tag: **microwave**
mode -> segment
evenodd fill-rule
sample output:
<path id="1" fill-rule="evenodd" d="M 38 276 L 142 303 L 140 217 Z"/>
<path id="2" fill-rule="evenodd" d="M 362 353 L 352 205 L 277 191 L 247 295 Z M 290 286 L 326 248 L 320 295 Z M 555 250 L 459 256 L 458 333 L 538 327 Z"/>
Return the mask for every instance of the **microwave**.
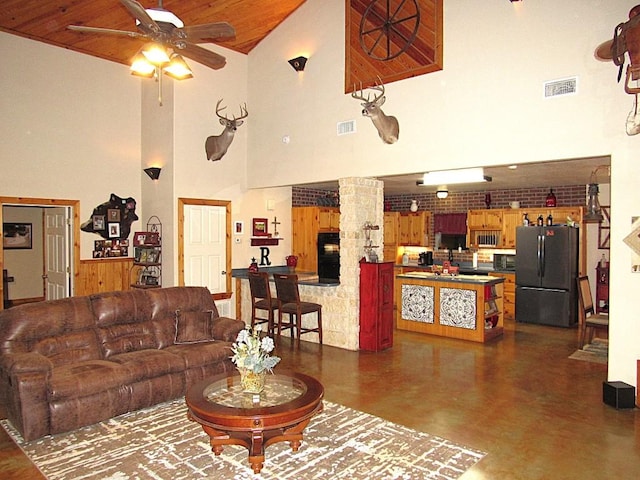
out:
<path id="1" fill-rule="evenodd" d="M 515 254 L 494 254 L 493 259 L 493 266 L 494 270 L 505 271 L 515 271 L 515 264 L 516 258 Z"/>

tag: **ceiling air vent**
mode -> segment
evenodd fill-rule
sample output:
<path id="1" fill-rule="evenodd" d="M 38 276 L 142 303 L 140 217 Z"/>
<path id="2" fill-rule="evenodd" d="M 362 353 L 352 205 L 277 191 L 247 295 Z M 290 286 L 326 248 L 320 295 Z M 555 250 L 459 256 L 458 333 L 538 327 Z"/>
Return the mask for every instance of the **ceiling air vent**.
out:
<path id="1" fill-rule="evenodd" d="M 337 125 L 337 135 L 339 136 L 344 135 L 351 134 L 356 132 L 356 124 L 355 120 L 348 120 L 350 121 L 338 122 Z"/>
<path id="2" fill-rule="evenodd" d="M 577 93 L 577 77 L 573 77 L 546 82 L 544 84 L 544 98 L 548 98 L 568 95 L 572 95 Z"/>

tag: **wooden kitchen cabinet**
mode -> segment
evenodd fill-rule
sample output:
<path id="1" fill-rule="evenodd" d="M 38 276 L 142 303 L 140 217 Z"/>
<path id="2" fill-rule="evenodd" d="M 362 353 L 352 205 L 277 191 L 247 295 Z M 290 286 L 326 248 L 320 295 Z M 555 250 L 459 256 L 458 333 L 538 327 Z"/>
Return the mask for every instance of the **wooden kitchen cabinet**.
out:
<path id="1" fill-rule="evenodd" d="M 419 212 L 401 212 L 399 216 L 398 225 L 398 241 L 399 245 L 428 246 L 428 233 L 429 229 L 430 213 L 425 211 Z"/>
<path id="2" fill-rule="evenodd" d="M 515 320 L 515 273 L 493 272 L 492 271 L 491 276 L 500 277 L 505 279 L 503 286 L 503 303 L 504 319 Z"/>
<path id="3" fill-rule="evenodd" d="M 338 208 L 324 208 L 320 207 L 322 208 L 318 208 L 318 214 L 319 230 L 324 231 L 339 231 L 340 227 L 340 213 Z"/>
<path id="4" fill-rule="evenodd" d="M 468 228 L 472 230 L 499 230 L 502 226 L 502 219 L 503 211 L 494 209 L 495 210 L 486 209 L 488 210 L 468 210 L 467 219 Z"/>
<path id="5" fill-rule="evenodd" d="M 383 257 L 384 261 L 390 261 L 395 263 L 399 263 L 398 254 L 399 230 L 399 212 L 384 212 L 383 235 Z"/>
<path id="6" fill-rule="evenodd" d="M 378 351 L 390 348 L 393 344 L 393 336 L 394 268 L 393 262 L 374 263 L 360 262 L 360 321 L 359 346 L 361 350 Z"/>
<path id="7" fill-rule="evenodd" d="M 298 257 L 297 267 L 300 271 L 317 272 L 317 238 L 319 232 L 339 231 L 339 210 L 336 208 L 310 206 L 312 207 L 292 207 L 292 254 Z"/>
<path id="8" fill-rule="evenodd" d="M 503 211 L 502 232 L 502 239 L 501 248 L 516 248 L 516 228 L 522 225 L 522 220 L 523 214 L 517 209 L 512 209 Z"/>

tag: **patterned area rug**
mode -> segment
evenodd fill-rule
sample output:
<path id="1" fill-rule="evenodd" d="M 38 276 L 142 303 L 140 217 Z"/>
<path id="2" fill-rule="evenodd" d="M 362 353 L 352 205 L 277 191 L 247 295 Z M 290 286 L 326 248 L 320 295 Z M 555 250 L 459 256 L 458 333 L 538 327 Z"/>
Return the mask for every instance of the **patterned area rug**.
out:
<path id="1" fill-rule="evenodd" d="M 569 358 L 579 360 L 603 364 L 608 364 L 608 340 L 604 339 L 595 338 L 592 343 L 584 346 L 583 349 L 575 351 Z"/>
<path id="2" fill-rule="evenodd" d="M 181 399 L 128 414 L 68 433 L 47 437 L 26 443 L 5 419 L 1 424 L 49 480 L 63 479 L 140 480 L 161 479 L 174 480 L 206 478 L 229 479 L 383 479 L 456 479 L 486 454 L 428 434 L 415 431 L 362 412 L 325 401 L 323 412 L 312 419 L 306 430 L 300 451 L 293 453 L 287 443 L 278 443 L 267 447 L 264 467 L 257 476 L 249 467 L 247 450 L 238 446 L 227 446 L 219 457 L 214 456 L 201 426 L 187 419 L 185 401 Z"/>

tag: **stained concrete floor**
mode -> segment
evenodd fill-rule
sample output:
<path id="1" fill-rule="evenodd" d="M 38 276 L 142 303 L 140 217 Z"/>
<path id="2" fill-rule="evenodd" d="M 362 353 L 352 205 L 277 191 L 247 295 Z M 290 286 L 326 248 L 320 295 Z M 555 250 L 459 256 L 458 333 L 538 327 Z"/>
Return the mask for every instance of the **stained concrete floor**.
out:
<path id="1" fill-rule="evenodd" d="M 487 452 L 487 456 L 462 476 L 462 480 L 575 479 L 588 480 L 640 478 L 640 413 L 637 409 L 617 410 L 602 402 L 602 383 L 607 377 L 607 366 L 567 358 L 576 350 L 577 330 L 508 323 L 503 337 L 484 345 L 405 332 L 395 332 L 393 348 L 377 353 L 353 352 L 303 341 L 297 349 L 287 337 L 278 343 L 276 354 L 283 358 L 277 369 L 292 369 L 315 376 L 323 383 L 327 400 L 371 413 L 391 421 Z M 0 429 L 0 476 L 4 479 L 38 479 L 43 478 Z"/>

